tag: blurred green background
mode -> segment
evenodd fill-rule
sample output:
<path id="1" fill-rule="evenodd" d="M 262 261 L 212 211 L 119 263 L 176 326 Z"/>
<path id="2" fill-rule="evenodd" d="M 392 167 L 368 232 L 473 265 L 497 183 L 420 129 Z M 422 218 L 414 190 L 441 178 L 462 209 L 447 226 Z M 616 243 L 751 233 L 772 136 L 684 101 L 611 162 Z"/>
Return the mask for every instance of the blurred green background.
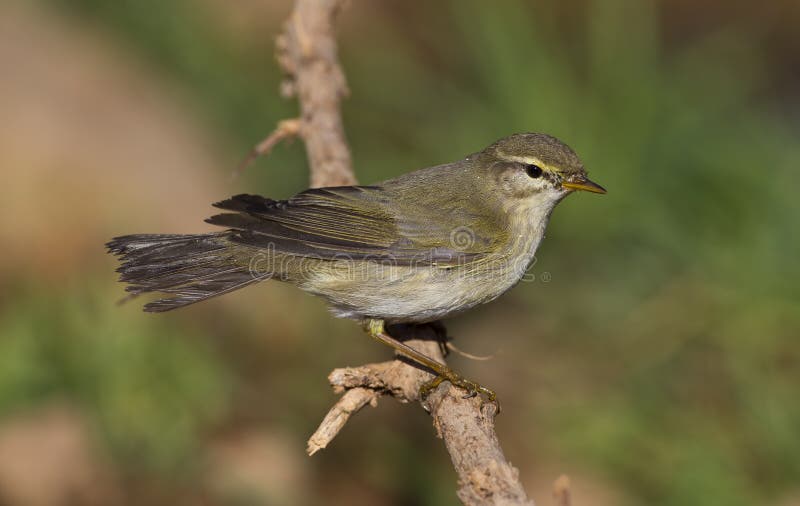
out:
<path id="1" fill-rule="evenodd" d="M 561 472 L 571 475 L 575 505 L 800 505 L 800 251 L 798 181 L 800 117 L 800 4 L 795 0 L 711 2 L 629 0 L 386 2 L 352 0 L 340 19 L 341 56 L 352 93 L 343 112 L 360 182 L 372 183 L 420 167 L 455 160 L 515 131 L 544 131 L 574 146 L 608 196 L 576 195 L 557 208 L 529 281 L 495 302 L 447 323 L 460 349 L 497 356 L 486 363 L 453 357 L 454 366 L 497 390 L 505 406 L 496 424 L 506 450 L 538 504 L 550 504 L 550 484 Z M 296 103 L 280 100 L 272 45 L 291 2 L 270 0 L 7 0 L 0 5 L 0 111 L 0 160 L 3 188 L 0 218 L 0 505 L 120 504 L 221 505 L 456 505 L 454 473 L 424 411 L 387 401 L 356 416 L 328 449 L 308 459 L 304 444 L 334 400 L 325 380 L 331 368 L 385 359 L 390 352 L 369 341 L 353 322 L 332 319 L 321 302 L 280 283 L 267 283 L 167 315 L 143 314 L 138 303 L 116 306 L 123 293 L 101 244 L 124 232 L 204 232 L 209 203 L 242 191 L 286 198 L 308 184 L 302 144 L 282 145 L 235 180 L 231 169 L 279 120 L 295 115 Z"/>

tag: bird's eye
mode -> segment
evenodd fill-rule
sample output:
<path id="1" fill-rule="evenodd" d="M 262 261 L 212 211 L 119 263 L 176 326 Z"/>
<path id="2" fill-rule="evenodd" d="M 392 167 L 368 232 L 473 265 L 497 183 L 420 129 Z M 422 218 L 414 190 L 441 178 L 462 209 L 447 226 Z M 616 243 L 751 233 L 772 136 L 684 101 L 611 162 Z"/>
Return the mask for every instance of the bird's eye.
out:
<path id="1" fill-rule="evenodd" d="M 542 168 L 537 165 L 533 164 L 526 164 L 525 168 L 527 175 L 532 178 L 538 178 L 542 176 L 543 172 Z"/>

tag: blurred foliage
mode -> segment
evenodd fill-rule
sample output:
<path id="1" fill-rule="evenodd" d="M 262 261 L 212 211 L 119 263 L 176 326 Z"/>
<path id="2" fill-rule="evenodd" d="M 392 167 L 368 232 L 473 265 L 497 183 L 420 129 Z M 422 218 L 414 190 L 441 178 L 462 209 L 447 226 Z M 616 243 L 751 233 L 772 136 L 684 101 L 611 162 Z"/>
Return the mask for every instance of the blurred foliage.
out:
<path id="1" fill-rule="evenodd" d="M 610 190 L 605 198 L 571 197 L 555 213 L 533 274 L 549 273 L 553 281 L 524 284 L 492 306 L 455 320 L 452 327 L 465 349 L 514 350 L 484 365 L 462 364 L 498 388 L 508 407 L 499 423 L 513 460 L 524 469 L 536 457 L 606 479 L 628 504 L 687 505 L 775 503 L 798 491 L 800 480 L 800 409 L 796 387 L 800 383 L 799 236 L 800 201 L 795 196 L 799 125 L 788 123 L 764 94 L 774 74 L 766 64 L 759 31 L 744 16 L 669 47 L 663 40 L 660 3 L 638 0 L 567 2 L 555 2 L 455 0 L 422 7 L 404 2 L 357 3 L 344 14 L 341 50 L 353 96 L 345 105 L 345 119 L 360 179 L 369 182 L 462 156 L 514 131 L 545 131 L 564 139 L 580 153 L 594 178 Z M 94 285 L 56 291 L 34 279 L 0 309 L 0 414 L 51 396 L 70 396 L 87 409 L 121 460 L 159 472 L 185 471 L 206 430 L 247 419 L 276 422 L 304 437 L 330 401 L 321 380 L 329 367 L 381 355 L 359 355 L 355 326 L 330 322 L 318 304 L 278 292 L 260 321 L 240 321 L 243 316 L 222 305 L 184 317 L 147 318 L 112 306 L 105 290 Z M 271 43 L 285 12 L 277 8 L 261 33 L 235 37 L 222 28 L 210 7 L 186 0 L 156 1 L 51 0 L 48 4 L 113 35 L 167 83 L 180 86 L 196 107 L 196 115 L 229 141 L 232 161 L 268 132 L 277 120 L 290 116 L 295 105 L 280 99 Z M 376 498 L 397 504 L 441 504 L 454 501 L 446 458 L 432 439 L 424 416 L 385 410 L 354 422 L 317 465 L 320 495 L 337 480 L 363 479 L 367 505 Z M 296 144 L 260 161 L 245 177 L 249 191 L 284 197 L 305 185 L 301 147 Z M 282 413 L 262 413 L 247 399 L 288 385 L 303 393 L 281 397 L 287 404 Z M 298 338 L 294 349 L 256 339 L 265 321 L 280 321 L 266 332 Z M 209 349 L 209 338 L 227 332 L 222 354 Z M 258 311 L 261 293 L 253 289 L 247 310 Z M 308 317 L 303 325 L 285 313 L 287 306 Z M 92 274 L 110 284 L 111 274 L 99 270 Z"/>
<path id="2" fill-rule="evenodd" d="M 225 411 L 225 393 L 229 386 L 229 379 L 202 340 L 194 339 L 189 328 L 178 329 L 168 321 L 125 317 L 106 298 L 96 296 L 108 291 L 94 290 L 96 295 L 89 293 L 54 293 L 40 289 L 35 291 L 22 289 L 15 302 L 2 308 L 0 315 L 0 415 L 30 404 L 69 397 L 92 415 L 98 430 L 109 443 L 113 453 L 134 469 L 147 468 L 179 476 L 191 470 L 193 457 L 204 429 Z"/>

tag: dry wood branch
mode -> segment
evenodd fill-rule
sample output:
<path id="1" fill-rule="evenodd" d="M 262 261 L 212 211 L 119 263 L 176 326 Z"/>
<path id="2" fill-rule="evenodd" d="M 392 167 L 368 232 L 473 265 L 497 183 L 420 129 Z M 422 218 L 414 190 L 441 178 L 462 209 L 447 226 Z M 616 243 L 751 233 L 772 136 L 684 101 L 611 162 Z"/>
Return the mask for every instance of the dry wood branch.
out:
<path id="1" fill-rule="evenodd" d="M 347 185 L 355 183 L 350 152 L 345 138 L 340 109 L 340 101 L 349 94 L 345 78 L 337 59 L 334 21 L 342 5 L 342 0 L 296 0 L 293 11 L 276 43 L 278 60 L 286 75 L 282 89 L 285 97 L 298 96 L 301 112 L 302 130 L 311 169 L 311 187 Z"/>
<path id="2" fill-rule="evenodd" d="M 341 430 L 352 415 L 368 404 L 373 406 L 377 405 L 377 400 L 380 395 L 376 391 L 365 388 L 354 388 L 347 391 L 330 410 L 315 433 L 309 439 L 307 445 L 307 454 L 312 455 L 318 451 L 325 448 L 329 443 Z"/>
<path id="3" fill-rule="evenodd" d="M 430 373 L 408 364 L 402 356 L 391 361 L 354 367 L 335 369 L 328 377 L 330 383 L 336 393 L 345 393 L 332 409 L 309 440 L 307 451 L 310 455 L 327 446 L 344 426 L 344 422 L 340 423 L 341 418 L 334 414 L 339 411 L 342 400 L 353 392 L 358 392 L 357 397 L 367 397 L 363 392 L 370 392 L 373 396 L 370 400 L 370 404 L 376 406 L 379 396 L 388 395 L 403 403 L 411 402 L 419 400 L 419 388 L 433 377 Z M 444 362 L 438 342 L 413 339 L 405 343 L 440 361 Z M 366 405 L 366 401 L 360 405 L 358 409 Z"/>
<path id="4" fill-rule="evenodd" d="M 340 100 L 348 94 L 346 82 L 337 59 L 337 48 L 334 36 L 334 21 L 343 0 L 296 0 L 293 11 L 276 43 L 278 60 L 287 75 L 282 89 L 284 96 L 299 98 L 301 112 L 297 131 L 305 142 L 310 165 L 312 186 L 330 186 L 355 184 L 356 180 L 352 170 L 350 152 L 345 139 L 340 110 Z M 443 439 L 459 478 L 458 496 L 466 505 L 532 505 L 518 479 L 518 471 L 506 461 L 494 430 L 495 406 L 483 403 L 479 397 L 463 398 L 464 392 L 446 382 L 433 391 L 423 407 L 430 412 L 438 436 Z M 368 404 L 375 406 L 380 395 L 388 395 L 401 402 L 419 402 L 419 388 L 433 377 L 430 373 L 399 357 L 392 361 L 334 370 L 328 377 L 334 390 L 343 394 L 308 441 L 308 453 L 312 454 L 327 446 L 343 427 L 352 415 Z M 444 364 L 444 356 L 440 345 L 441 329 L 431 325 L 401 327 L 395 330 L 395 337 Z M 269 137 L 262 143 L 271 146 Z"/>
<path id="5" fill-rule="evenodd" d="M 234 171 L 234 177 L 239 175 L 257 158 L 268 154 L 276 144 L 283 140 L 290 139 L 300 135 L 302 122 L 299 118 L 294 118 L 280 121 L 274 131 L 253 148 L 247 156 Z"/>
<path id="6" fill-rule="evenodd" d="M 465 505 L 532 505 L 519 480 L 518 472 L 505 458 L 494 430 L 495 403 L 483 403 L 481 397 L 464 398 L 464 392 L 445 382 L 429 396 L 424 406 L 430 413 L 438 436 L 443 439 L 459 478 L 458 496 Z M 390 396 L 401 402 L 419 402 L 419 388 L 433 377 L 429 372 L 409 364 L 402 356 L 393 361 L 335 370 L 329 375 L 329 380 L 336 393 L 346 392 L 331 410 L 309 441 L 308 452 L 312 454 L 328 445 L 343 427 L 350 415 L 368 403 L 374 406 L 381 395 Z M 431 326 L 409 326 L 402 329 L 407 344 L 439 361 L 445 362 L 438 340 L 440 332 Z M 351 396 L 357 400 L 357 409 L 349 409 L 352 404 Z"/>
<path id="7" fill-rule="evenodd" d="M 435 391 L 429 398 L 430 410 L 438 435 L 443 439 L 459 477 L 458 497 L 466 505 L 533 505 L 533 501 L 529 500 L 519 480 L 519 472 L 506 460 L 494 429 L 494 419 L 497 405 L 493 403 L 484 403 L 480 397 L 464 399 L 462 391 L 447 384 Z"/>

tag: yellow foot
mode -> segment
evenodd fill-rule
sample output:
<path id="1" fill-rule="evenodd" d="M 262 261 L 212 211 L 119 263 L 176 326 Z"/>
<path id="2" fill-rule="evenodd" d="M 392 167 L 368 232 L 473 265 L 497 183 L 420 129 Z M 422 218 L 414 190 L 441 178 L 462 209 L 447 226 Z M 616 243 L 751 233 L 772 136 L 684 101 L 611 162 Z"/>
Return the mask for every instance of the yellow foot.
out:
<path id="1" fill-rule="evenodd" d="M 487 401 L 496 404 L 499 413 L 499 405 L 496 394 L 494 391 L 475 382 L 464 378 L 450 368 L 446 367 L 439 371 L 439 375 L 430 381 L 422 385 L 419 392 L 421 399 L 424 401 L 432 391 L 436 389 L 442 382 L 447 381 L 453 385 L 466 391 L 466 394 L 462 397 L 466 399 L 480 395 L 485 397 Z"/>
<path id="2" fill-rule="evenodd" d="M 428 395 L 444 381 L 448 381 L 453 385 L 466 391 L 464 398 L 471 398 L 480 394 L 496 406 L 496 412 L 501 411 L 495 392 L 475 382 L 466 379 L 445 365 L 397 340 L 385 332 L 385 321 L 374 319 L 367 319 L 361 323 L 369 335 L 378 341 L 390 346 L 402 354 L 421 365 L 426 367 L 437 375 L 434 379 L 422 385 L 419 390 L 420 398 L 424 402 Z"/>

